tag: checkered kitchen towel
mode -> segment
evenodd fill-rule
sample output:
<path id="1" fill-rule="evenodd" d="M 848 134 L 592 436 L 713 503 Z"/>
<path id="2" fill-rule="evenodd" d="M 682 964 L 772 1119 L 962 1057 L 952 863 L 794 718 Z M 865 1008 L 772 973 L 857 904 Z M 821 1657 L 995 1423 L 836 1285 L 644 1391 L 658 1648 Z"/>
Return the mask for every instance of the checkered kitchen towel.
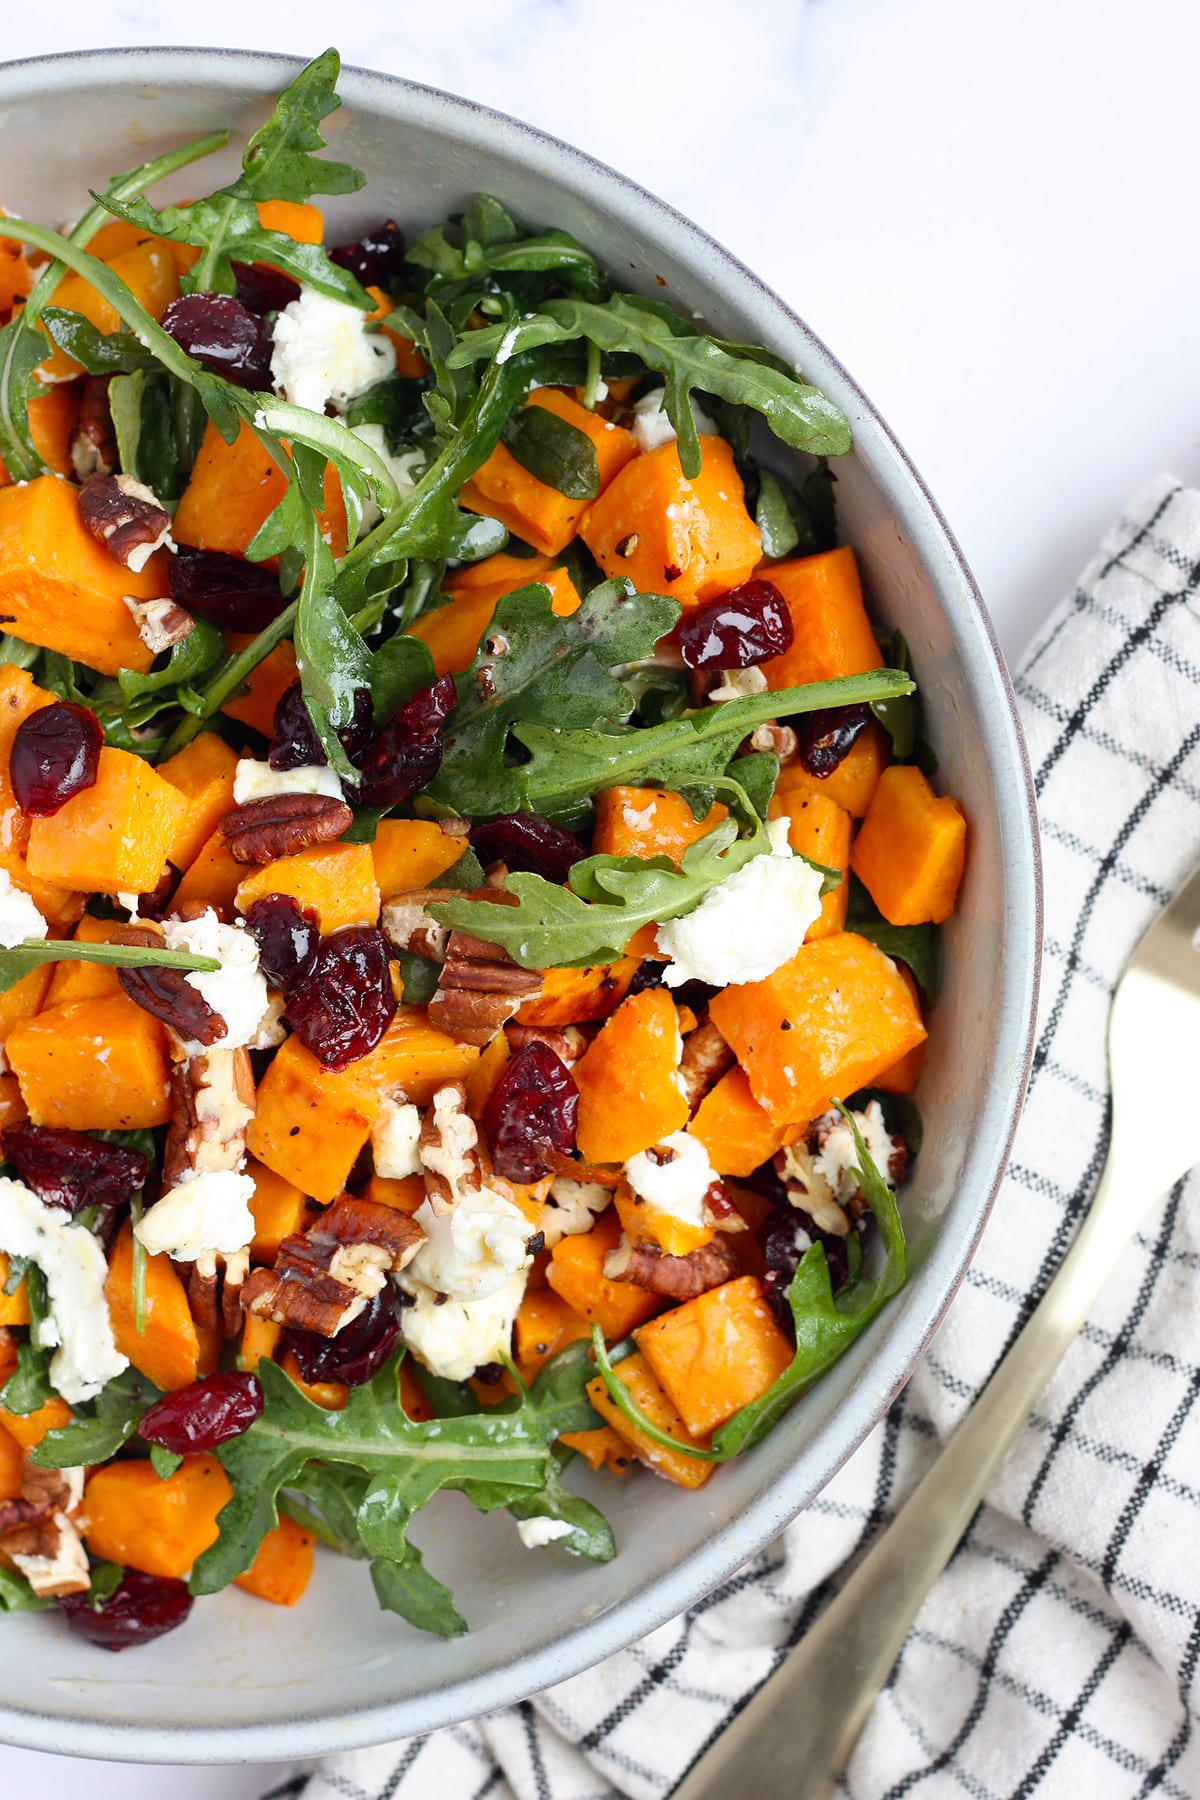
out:
<path id="1" fill-rule="evenodd" d="M 884 1422 L 782 1538 L 694 1609 L 627 1651 L 523 1704 L 429 1736 L 337 1758 L 275 1791 L 311 1800 L 594 1800 L 665 1795 L 742 1699 L 773 1670 L 829 1597 L 841 1567 L 875 1537 L 924 1472 L 1041 1296 L 1088 1202 L 1106 1149 L 1105 1019 L 1111 989 L 1137 938 L 1200 856 L 1200 494 L 1161 478 L 1142 493 L 1028 654 L 1016 684 L 1038 792 L 1045 849 L 1046 933 L 1041 1026 L 1030 1094 L 1005 1182 L 975 1263 L 931 1350 Z M 859 1800 L 970 1795 L 976 1800 L 1117 1800 L 1160 1792 L 1179 1800 L 1200 1795 L 1200 1734 L 1195 1717 L 1200 1628 L 1200 1182 L 1195 1174 L 1173 1191 L 1133 1245 L 1036 1409 L 949 1567 L 922 1608 L 899 1663 L 864 1732 L 840 1792 Z"/>

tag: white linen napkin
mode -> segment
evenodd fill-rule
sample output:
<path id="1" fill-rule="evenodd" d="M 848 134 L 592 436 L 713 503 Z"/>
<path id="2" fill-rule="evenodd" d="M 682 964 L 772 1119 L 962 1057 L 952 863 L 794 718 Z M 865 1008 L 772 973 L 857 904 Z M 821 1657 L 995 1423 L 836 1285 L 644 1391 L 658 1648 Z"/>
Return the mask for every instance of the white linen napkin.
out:
<path id="1" fill-rule="evenodd" d="M 332 1758 L 273 1792 L 315 1800 L 606 1800 L 662 1797 L 821 1609 L 843 1568 L 891 1518 L 970 1404 L 1054 1273 L 1094 1187 L 1107 1145 L 1106 1015 L 1111 989 L 1136 940 L 1200 855 L 1200 494 L 1162 477 L 1140 494 L 1027 654 L 1016 685 L 1039 797 L 1045 861 L 1045 963 L 1034 1075 L 1009 1169 L 974 1264 L 930 1351 L 887 1417 L 824 1491 L 769 1549 L 690 1611 L 624 1652 L 528 1701 L 430 1736 Z M 1200 1642 L 1200 1191 L 1191 1175 L 1151 1217 L 1037 1406 L 947 1570 L 926 1601 L 838 1791 L 857 1800 L 970 1795 L 975 1800 L 1125 1800 L 1155 1792 L 1185 1800 L 1200 1794 L 1200 1744 L 1194 1726 Z M 1171 1131 L 1170 1117 L 1147 1117 L 1146 1131 Z"/>

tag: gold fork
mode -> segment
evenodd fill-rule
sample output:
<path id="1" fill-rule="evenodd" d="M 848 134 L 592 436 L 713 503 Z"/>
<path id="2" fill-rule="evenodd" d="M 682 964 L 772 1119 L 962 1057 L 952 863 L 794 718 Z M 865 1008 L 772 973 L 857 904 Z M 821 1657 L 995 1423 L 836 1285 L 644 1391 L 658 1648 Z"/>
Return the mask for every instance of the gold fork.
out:
<path id="1" fill-rule="evenodd" d="M 1141 939 L 1117 984 L 1109 1016 L 1108 1049 L 1113 1105 L 1108 1159 L 1077 1237 L 1042 1301 L 931 1469 L 807 1635 L 684 1777 L 671 1800 L 752 1795 L 758 1800 L 827 1800 L 931 1586 L 946 1565 L 1005 1455 L 1146 1213 L 1200 1157 L 1200 1113 L 1195 1072 L 1200 1036 L 1200 871 L 1198 867 Z M 1169 1121 L 1169 1129 L 1146 1130 L 1146 1119 Z"/>

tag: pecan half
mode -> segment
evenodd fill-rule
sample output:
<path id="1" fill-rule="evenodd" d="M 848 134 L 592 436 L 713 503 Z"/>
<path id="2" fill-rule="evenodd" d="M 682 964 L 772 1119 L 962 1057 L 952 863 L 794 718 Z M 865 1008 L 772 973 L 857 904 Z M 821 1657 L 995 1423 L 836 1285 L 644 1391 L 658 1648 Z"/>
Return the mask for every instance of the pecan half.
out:
<path id="1" fill-rule="evenodd" d="M 444 1213 L 465 1192 L 479 1190 L 482 1182 L 482 1169 L 476 1125 L 467 1108 L 466 1090 L 462 1082 L 447 1082 L 435 1092 L 432 1103 L 422 1123 L 419 1151 L 427 1198 L 434 1213 Z"/>
<path id="2" fill-rule="evenodd" d="M 208 1046 L 226 1036 L 226 1022 L 209 1004 L 200 992 L 188 982 L 185 970 L 151 966 L 143 968 L 122 968 L 118 970 L 118 979 L 123 991 L 141 1007 L 170 1028 L 182 1039 Z"/>
<path id="3" fill-rule="evenodd" d="M 124 596 L 124 602 L 134 621 L 143 644 L 155 655 L 169 650 L 189 635 L 195 626 L 194 617 L 170 599 L 165 598 L 142 601 L 130 596 Z"/>
<path id="4" fill-rule="evenodd" d="M 108 388 L 110 376 L 90 377 L 83 386 L 78 419 L 70 441 L 70 457 L 76 477 L 82 483 L 95 474 L 106 478 L 114 472 L 119 457 L 109 402 Z"/>
<path id="5" fill-rule="evenodd" d="M 284 793 L 250 801 L 225 813 L 217 824 L 233 859 L 244 864 L 264 864 L 312 846 L 340 838 L 354 820 L 350 806 L 328 794 Z"/>
<path id="6" fill-rule="evenodd" d="M 163 1190 L 167 1193 L 192 1174 L 241 1169 L 246 1150 L 245 1131 L 255 1112 L 255 1088 L 248 1050 L 240 1048 L 230 1049 L 217 1048 L 175 1064 L 171 1071 L 170 1094 L 171 1116 L 163 1162 Z"/>
<path id="7" fill-rule="evenodd" d="M 244 1251 L 223 1259 L 210 1252 L 192 1264 L 185 1287 L 192 1320 L 199 1328 L 212 1331 L 220 1329 L 227 1341 L 237 1337 L 242 1329 L 243 1319 L 242 1289 L 249 1266 L 249 1251 Z"/>
<path id="8" fill-rule="evenodd" d="M 85 1591 L 90 1585 L 90 1569 L 74 1517 L 83 1494 L 83 1469 L 40 1469 L 25 1461 L 20 1497 L 0 1508 L 0 1521 L 11 1514 L 9 1523 L 0 1523 L 0 1559 L 10 1562 L 28 1580 L 35 1593 L 44 1598 Z"/>
<path id="9" fill-rule="evenodd" d="M 413 1258 L 424 1240 L 424 1232 L 409 1216 L 380 1204 L 342 1195 L 304 1235 L 284 1239 L 274 1269 L 255 1269 L 243 1283 L 241 1298 L 246 1311 L 284 1325 L 332 1337 L 359 1315 L 382 1288 L 389 1274 L 399 1273 Z"/>
<path id="10" fill-rule="evenodd" d="M 517 1011 L 522 1003 L 540 993 L 543 984 L 541 974 L 520 968 L 503 948 L 456 930 L 450 936 L 438 989 L 428 1008 L 429 1024 L 457 1041 L 484 1046 Z"/>
<path id="11" fill-rule="evenodd" d="M 714 1024 L 706 1019 L 684 1038 L 679 1071 L 690 1110 L 694 1113 L 703 1098 L 736 1060 L 734 1053 Z"/>
<path id="12" fill-rule="evenodd" d="M 79 509 L 81 521 L 94 538 L 105 547 L 114 560 L 136 573 L 143 569 L 154 552 L 169 540 L 170 516 L 150 490 L 127 474 L 109 475 L 93 474 L 86 480 L 79 492 Z"/>
<path id="13" fill-rule="evenodd" d="M 734 1278 L 741 1273 L 741 1265 L 733 1248 L 718 1237 L 683 1256 L 669 1256 L 654 1246 L 623 1243 L 607 1255 L 604 1265 L 604 1277 L 629 1281 L 653 1293 L 681 1301 L 691 1299 Z"/>

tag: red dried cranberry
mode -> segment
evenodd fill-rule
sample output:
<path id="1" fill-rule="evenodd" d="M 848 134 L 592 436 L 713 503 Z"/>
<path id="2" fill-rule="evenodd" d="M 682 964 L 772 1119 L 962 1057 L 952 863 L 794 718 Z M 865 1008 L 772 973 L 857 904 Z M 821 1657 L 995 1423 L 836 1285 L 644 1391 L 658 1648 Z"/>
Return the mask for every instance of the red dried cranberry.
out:
<path id="1" fill-rule="evenodd" d="M 207 292 L 185 295 L 169 303 L 161 319 L 162 328 L 189 354 L 207 369 L 246 389 L 271 390 L 272 333 L 268 323 L 233 296 Z"/>
<path id="2" fill-rule="evenodd" d="M 26 1122 L 3 1130 L 3 1157 L 14 1165 L 20 1177 L 46 1204 L 62 1207 L 74 1214 L 93 1204 L 113 1208 L 126 1203 L 145 1183 L 148 1164 L 143 1153 L 109 1144 L 80 1131 L 36 1125 Z"/>
<path id="3" fill-rule="evenodd" d="M 795 1324 L 787 1294 L 800 1262 L 813 1243 L 820 1242 L 824 1248 L 832 1289 L 835 1294 L 847 1280 L 848 1265 L 845 1239 L 819 1231 L 811 1217 L 785 1202 L 772 1209 L 759 1227 L 757 1234 L 766 1267 L 763 1283 L 765 1297 L 780 1325 L 790 1336 L 794 1335 Z"/>
<path id="4" fill-rule="evenodd" d="M 103 1649 L 118 1651 L 152 1641 L 186 1622 L 194 1600 L 185 1581 L 127 1569 L 115 1590 L 94 1609 L 88 1592 L 62 1596 L 57 1600 L 71 1630 Z"/>
<path id="5" fill-rule="evenodd" d="M 278 577 L 275 571 L 223 552 L 208 552 L 181 546 L 169 562 L 168 577 L 171 597 L 184 609 L 226 629 L 258 633 L 274 620 L 288 603 L 280 591 Z"/>
<path id="6" fill-rule="evenodd" d="M 584 847 L 574 835 L 543 817 L 532 812 L 500 816 L 475 827 L 471 834 L 471 842 L 484 867 L 501 860 L 510 871 L 533 872 L 553 882 L 564 884 L 574 863 L 586 855 Z"/>
<path id="7" fill-rule="evenodd" d="M 55 702 L 28 715 L 16 729 L 10 752 L 10 777 L 17 802 L 25 814 L 42 817 L 56 813 L 72 796 L 95 785 L 104 734 L 94 713 L 85 707 L 67 702 Z"/>
<path id="8" fill-rule="evenodd" d="M 218 1372 L 164 1396 L 147 1410 L 137 1427 L 141 1438 L 182 1456 L 212 1451 L 221 1444 L 244 1433 L 262 1415 L 264 1400 L 258 1377 L 251 1373 Z"/>
<path id="9" fill-rule="evenodd" d="M 443 750 L 443 726 L 456 704 L 457 692 L 452 674 L 419 691 L 396 712 L 358 763 L 362 772 L 357 794 L 360 805 L 387 809 L 409 798 L 433 780 L 441 765 Z"/>
<path id="10" fill-rule="evenodd" d="M 367 231 L 356 241 L 335 247 L 329 251 L 330 260 L 352 273 L 363 285 L 378 286 L 388 290 L 401 279 L 405 260 L 405 243 L 403 235 L 394 220 L 389 219 L 383 225 Z"/>
<path id="11" fill-rule="evenodd" d="M 872 718 L 871 708 L 865 704 L 837 708 L 822 709 L 794 718 L 792 727 L 797 734 L 797 758 L 810 775 L 823 780 L 834 772 Z"/>
<path id="12" fill-rule="evenodd" d="M 535 1041 L 522 1048 L 510 1061 L 485 1106 L 483 1121 L 496 1172 L 505 1179 L 525 1184 L 536 1182 L 548 1171 L 542 1151 L 548 1146 L 567 1154 L 574 1148 L 580 1100 L 575 1080 L 562 1060 L 545 1044 Z"/>
<path id="13" fill-rule="evenodd" d="M 271 893 L 254 902 L 244 916 L 246 927 L 258 943 L 260 966 L 269 984 L 287 994 L 311 961 L 321 939 L 316 910 L 300 905 L 293 897 Z"/>
<path id="14" fill-rule="evenodd" d="M 236 297 L 243 307 L 260 316 L 279 312 L 300 297 L 301 288 L 299 283 L 281 271 L 262 263 L 249 264 L 234 260 L 231 265 L 236 284 Z"/>
<path id="15" fill-rule="evenodd" d="M 350 926 L 323 937 L 306 969 L 300 974 L 287 998 L 285 1015 L 295 1034 L 324 1067 L 337 1070 L 366 1055 L 382 1038 L 396 1011 L 396 1000 L 392 985 L 389 942 L 378 928 Z"/>
<path id="16" fill-rule="evenodd" d="M 274 713 L 273 734 L 268 760 L 272 769 L 283 770 L 328 762 L 302 696 L 301 683 L 297 681 L 291 684 L 280 697 Z M 364 751 L 372 736 L 372 698 L 369 688 L 356 689 L 353 716 L 350 724 L 340 730 L 337 735 L 352 762 Z"/>
<path id="17" fill-rule="evenodd" d="M 684 663 L 689 669 L 718 671 L 747 668 L 786 651 L 793 641 L 793 624 L 789 608 L 779 591 L 767 581 L 751 579 L 712 603 L 687 615 L 679 630 L 679 645 Z"/>
<path id="18" fill-rule="evenodd" d="M 307 1382 L 338 1382 L 350 1387 L 361 1385 L 371 1379 L 389 1358 L 399 1336 L 399 1325 L 392 1302 L 385 1293 L 375 1295 L 363 1311 L 332 1338 L 324 1338 L 312 1332 L 295 1329 L 284 1332 L 284 1344 L 294 1352 L 303 1379 Z"/>
<path id="19" fill-rule="evenodd" d="M 717 987 L 695 980 L 680 985 L 671 989 L 672 996 L 678 1005 L 687 1007 L 699 1017 L 706 1011 L 710 1002 L 719 991 Z M 649 989 L 663 986 L 663 975 L 668 965 L 666 961 L 648 958 L 640 964 L 626 993 L 631 996 Z"/>

